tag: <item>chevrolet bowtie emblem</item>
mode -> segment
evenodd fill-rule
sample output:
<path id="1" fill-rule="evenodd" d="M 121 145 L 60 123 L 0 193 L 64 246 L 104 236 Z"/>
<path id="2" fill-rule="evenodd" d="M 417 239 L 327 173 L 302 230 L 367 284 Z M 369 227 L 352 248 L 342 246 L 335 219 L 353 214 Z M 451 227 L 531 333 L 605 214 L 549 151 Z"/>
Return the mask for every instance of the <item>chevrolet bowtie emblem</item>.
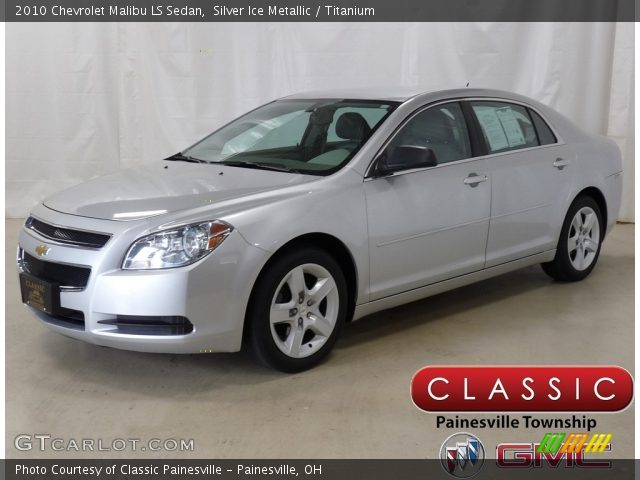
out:
<path id="1" fill-rule="evenodd" d="M 39 244 L 35 249 L 35 253 L 40 256 L 45 256 L 49 253 L 51 249 L 45 245 L 43 244 Z"/>

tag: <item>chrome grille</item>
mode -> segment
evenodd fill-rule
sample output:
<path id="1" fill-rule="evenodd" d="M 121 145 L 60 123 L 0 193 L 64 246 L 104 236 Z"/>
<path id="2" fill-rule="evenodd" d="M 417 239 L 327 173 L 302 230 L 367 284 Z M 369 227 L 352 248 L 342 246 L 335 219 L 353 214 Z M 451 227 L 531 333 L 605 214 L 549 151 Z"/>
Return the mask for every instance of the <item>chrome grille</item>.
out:
<path id="1" fill-rule="evenodd" d="M 107 243 L 111 236 L 109 234 L 72 229 L 48 224 L 34 217 L 29 217 L 25 223 L 25 227 L 36 232 L 44 237 L 61 243 L 90 248 L 101 248 Z"/>

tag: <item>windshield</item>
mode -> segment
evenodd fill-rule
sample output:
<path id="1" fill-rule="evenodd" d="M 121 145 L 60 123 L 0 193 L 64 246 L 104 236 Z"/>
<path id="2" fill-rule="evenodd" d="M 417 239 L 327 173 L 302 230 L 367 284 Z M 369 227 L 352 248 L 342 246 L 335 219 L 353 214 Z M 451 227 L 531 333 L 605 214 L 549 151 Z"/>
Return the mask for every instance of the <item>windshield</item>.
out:
<path id="1" fill-rule="evenodd" d="M 228 124 L 172 159 L 226 164 L 240 167 L 255 168 L 323 175 L 336 171 L 348 162 L 369 138 L 373 132 L 396 107 L 398 103 L 362 100 L 281 100 L 270 103 L 250 112 Z"/>

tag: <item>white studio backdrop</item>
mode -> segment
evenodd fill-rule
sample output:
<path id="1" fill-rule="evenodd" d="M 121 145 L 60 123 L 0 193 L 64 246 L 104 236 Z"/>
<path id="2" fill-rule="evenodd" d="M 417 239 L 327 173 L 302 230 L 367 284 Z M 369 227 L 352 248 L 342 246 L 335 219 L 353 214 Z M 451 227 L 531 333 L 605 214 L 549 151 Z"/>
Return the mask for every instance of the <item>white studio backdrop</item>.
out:
<path id="1" fill-rule="evenodd" d="M 92 177 L 144 162 L 157 161 L 186 147 L 239 114 L 275 98 L 303 90 L 389 85 L 420 86 L 425 90 L 466 86 L 504 89 L 528 95 L 559 110 L 588 131 L 608 136 L 618 143 L 624 156 L 625 185 L 621 219 L 634 221 L 634 27 L 632 23 L 206 23 L 191 24 L 139 23 L 10 23 L 6 25 L 6 216 L 23 218 L 33 206 L 49 194 Z"/>

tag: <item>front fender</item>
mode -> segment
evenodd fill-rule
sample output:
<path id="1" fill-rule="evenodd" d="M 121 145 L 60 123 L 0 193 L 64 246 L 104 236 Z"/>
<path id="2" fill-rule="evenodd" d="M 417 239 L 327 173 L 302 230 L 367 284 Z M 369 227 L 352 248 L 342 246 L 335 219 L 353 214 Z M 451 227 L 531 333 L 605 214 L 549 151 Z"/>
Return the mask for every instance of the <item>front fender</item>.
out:
<path id="1" fill-rule="evenodd" d="M 301 192 L 296 196 L 278 199 L 225 217 L 224 220 L 232 224 L 247 242 L 269 253 L 267 260 L 284 245 L 306 234 L 321 233 L 335 237 L 345 245 L 352 255 L 358 274 L 357 296 L 359 304 L 369 300 L 369 257 L 368 252 L 366 207 L 362 179 L 357 173 L 352 172 L 338 180 L 334 175 L 331 182 L 316 182 L 313 187 Z"/>

